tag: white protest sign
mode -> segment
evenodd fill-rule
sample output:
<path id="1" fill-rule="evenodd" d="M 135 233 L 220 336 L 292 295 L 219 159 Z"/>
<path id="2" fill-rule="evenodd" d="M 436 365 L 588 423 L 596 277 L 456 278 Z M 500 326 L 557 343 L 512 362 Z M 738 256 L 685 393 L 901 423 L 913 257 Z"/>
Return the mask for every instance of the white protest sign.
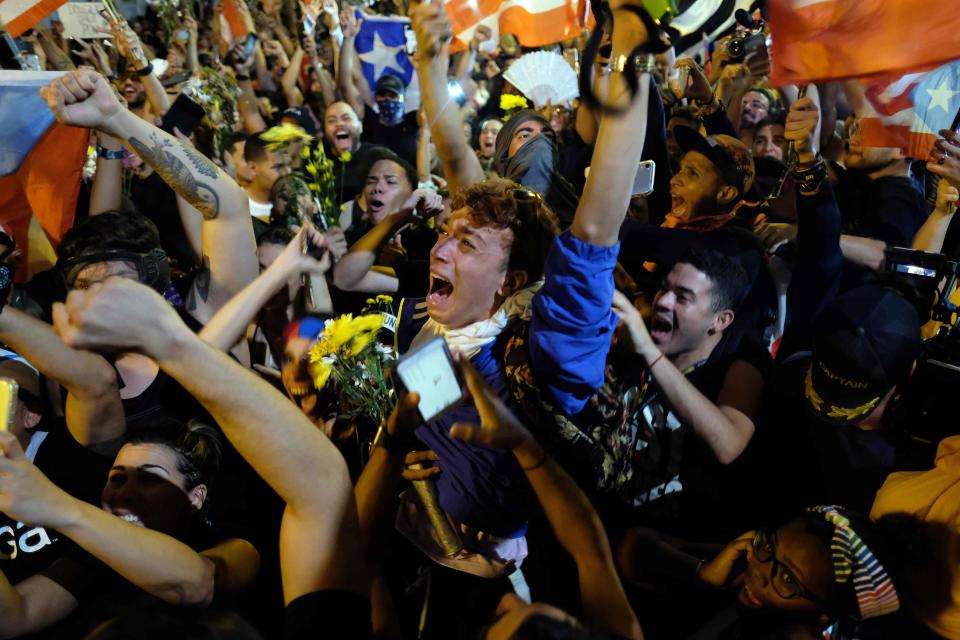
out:
<path id="1" fill-rule="evenodd" d="M 106 38 L 111 37 L 109 33 L 101 33 L 98 28 L 109 29 L 108 23 L 99 12 L 105 10 L 101 2 L 72 2 L 62 6 L 57 10 L 64 27 L 64 36 L 79 39 Z"/>

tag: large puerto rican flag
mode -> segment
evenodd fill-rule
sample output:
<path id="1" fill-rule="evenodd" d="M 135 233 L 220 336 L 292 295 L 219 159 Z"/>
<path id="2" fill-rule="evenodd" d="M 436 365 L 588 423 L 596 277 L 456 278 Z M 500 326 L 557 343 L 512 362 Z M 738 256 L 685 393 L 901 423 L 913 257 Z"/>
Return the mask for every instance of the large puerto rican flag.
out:
<path id="1" fill-rule="evenodd" d="M 0 0 L 0 22 L 12 37 L 16 37 L 40 23 L 43 19 L 69 0 Z"/>
<path id="2" fill-rule="evenodd" d="M 12 228 L 18 246 L 26 254 L 28 269 L 18 271 L 18 280 L 51 265 L 55 259 L 52 248 L 72 225 L 77 203 L 89 136 L 89 130 L 59 124 L 39 94 L 39 88 L 46 85 L 62 72 L 0 71 L 0 190 L 0 221 Z"/>
<path id="3" fill-rule="evenodd" d="M 861 127 L 862 141 L 865 146 L 880 147 L 900 147 L 908 157 L 923 159 L 928 157 L 934 143 L 939 136 L 938 131 L 950 128 L 960 107 L 960 60 L 942 66 L 930 72 L 908 74 L 891 83 L 868 85 L 864 91 L 866 113 L 861 114 Z"/>
<path id="4" fill-rule="evenodd" d="M 453 25 L 456 42 L 463 46 L 469 43 L 478 26 L 485 25 L 491 29 L 496 40 L 500 32 L 513 34 L 523 47 L 541 47 L 579 36 L 582 29 L 587 25 L 590 15 L 590 0 L 446 0 L 445 9 Z"/>

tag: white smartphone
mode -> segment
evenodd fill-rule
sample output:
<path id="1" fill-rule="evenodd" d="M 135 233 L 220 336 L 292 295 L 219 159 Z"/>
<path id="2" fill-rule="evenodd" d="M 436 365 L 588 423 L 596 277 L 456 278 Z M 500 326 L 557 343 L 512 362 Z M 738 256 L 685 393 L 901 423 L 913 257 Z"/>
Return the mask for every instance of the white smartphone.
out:
<path id="1" fill-rule="evenodd" d="M 309 37 L 313 36 L 316 24 L 316 20 L 312 16 L 305 14 L 302 19 L 303 29 L 303 35 Z"/>
<path id="2" fill-rule="evenodd" d="M 407 392 L 416 392 L 420 395 L 419 410 L 424 423 L 428 423 L 457 406 L 463 398 L 461 379 L 450 352 L 443 338 L 439 337 L 428 342 L 400 359 L 396 371 L 401 384 Z"/>
<path id="3" fill-rule="evenodd" d="M 0 431 L 10 431 L 15 411 L 18 391 L 18 385 L 12 378 L 0 378 Z"/>
<path id="4" fill-rule="evenodd" d="M 405 50 L 406 54 L 412 56 L 416 55 L 417 49 L 417 42 L 415 33 L 413 29 L 409 24 L 404 24 Z"/>
<path id="5" fill-rule="evenodd" d="M 639 163 L 638 170 L 635 177 L 631 193 L 632 196 L 647 195 L 653 192 L 656 166 L 654 160 L 644 160 Z"/>

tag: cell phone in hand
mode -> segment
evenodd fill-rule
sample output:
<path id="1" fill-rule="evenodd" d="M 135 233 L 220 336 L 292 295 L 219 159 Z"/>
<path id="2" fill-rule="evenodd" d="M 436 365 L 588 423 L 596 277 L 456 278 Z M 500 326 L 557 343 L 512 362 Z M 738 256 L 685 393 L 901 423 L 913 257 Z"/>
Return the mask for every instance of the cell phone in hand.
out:
<path id="1" fill-rule="evenodd" d="M 445 341 L 441 336 L 428 342 L 402 358 L 399 362 L 396 369 L 400 384 L 407 393 L 417 392 L 420 396 L 419 409 L 422 420 L 427 424 L 458 406 L 463 398 L 463 386 L 461 377 Z"/>
<path id="2" fill-rule="evenodd" d="M 312 16 L 305 14 L 302 21 L 303 27 L 303 35 L 309 37 L 313 36 L 315 30 L 316 24 L 316 20 Z"/>
<path id="3" fill-rule="evenodd" d="M 0 431 L 10 431 L 12 427 L 12 423 L 15 411 L 18 391 L 18 384 L 12 378 L 0 378 Z"/>
<path id="4" fill-rule="evenodd" d="M 647 195 L 653 192 L 656 166 L 654 160 L 644 160 L 639 163 L 632 188 L 631 196 Z"/>
<path id="5" fill-rule="evenodd" d="M 201 106 L 182 93 L 176 99 L 163 117 L 161 128 L 170 134 L 174 134 L 174 128 L 178 129 L 184 136 L 190 136 L 206 115 L 205 111 Z"/>

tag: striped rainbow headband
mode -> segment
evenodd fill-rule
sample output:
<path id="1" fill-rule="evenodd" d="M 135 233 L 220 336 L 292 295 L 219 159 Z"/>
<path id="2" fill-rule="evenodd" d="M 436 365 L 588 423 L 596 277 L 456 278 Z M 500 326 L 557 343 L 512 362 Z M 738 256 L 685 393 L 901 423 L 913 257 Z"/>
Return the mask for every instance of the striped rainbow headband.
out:
<path id="1" fill-rule="evenodd" d="M 861 619 L 875 617 L 895 612 L 900 606 L 898 595 L 890 576 L 861 538 L 853 529 L 849 520 L 843 513 L 841 508 L 834 506 L 818 506 L 807 510 L 821 514 L 828 522 L 834 525 L 834 532 L 831 543 L 831 549 L 836 582 L 843 584 L 852 579 Z"/>

